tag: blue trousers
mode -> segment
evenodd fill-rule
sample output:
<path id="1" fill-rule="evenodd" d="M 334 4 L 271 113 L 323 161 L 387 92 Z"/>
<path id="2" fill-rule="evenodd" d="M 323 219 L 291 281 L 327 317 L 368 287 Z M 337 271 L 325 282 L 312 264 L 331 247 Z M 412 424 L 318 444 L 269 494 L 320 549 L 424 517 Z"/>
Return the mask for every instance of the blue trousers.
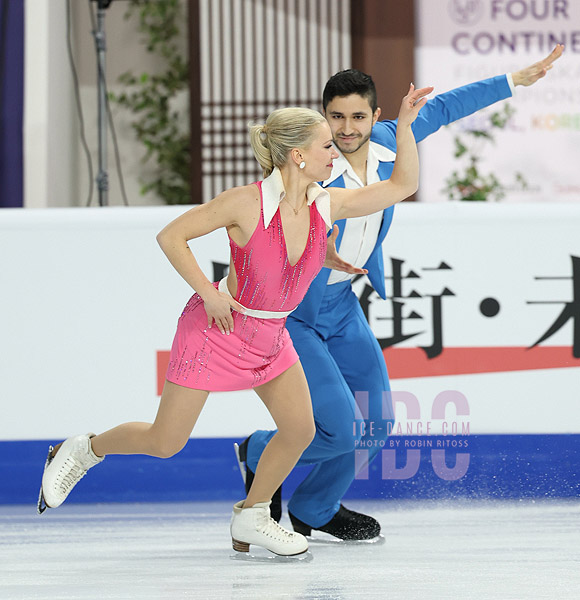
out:
<path id="1" fill-rule="evenodd" d="M 386 439 L 394 420 L 391 401 L 388 375 L 382 351 L 367 322 L 349 281 L 327 287 L 315 328 L 290 316 L 286 324 L 306 374 L 312 400 L 316 431 L 315 438 L 299 460 L 298 465 L 315 464 L 314 468 L 296 490 L 288 504 L 289 511 L 304 522 L 314 527 L 320 527 L 329 522 L 339 509 L 341 499 L 355 478 L 357 470 L 365 460 L 371 461 L 380 451 L 380 442 Z M 255 472 L 260 455 L 276 431 L 257 431 L 251 436 L 248 447 L 247 466 Z"/>

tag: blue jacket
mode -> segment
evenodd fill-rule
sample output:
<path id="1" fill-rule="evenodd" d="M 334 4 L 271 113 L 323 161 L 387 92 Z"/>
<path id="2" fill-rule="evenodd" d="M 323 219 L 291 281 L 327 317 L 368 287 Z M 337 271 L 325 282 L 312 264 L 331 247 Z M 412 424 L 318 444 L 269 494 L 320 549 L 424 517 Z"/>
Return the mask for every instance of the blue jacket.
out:
<path id="1" fill-rule="evenodd" d="M 416 141 L 419 142 L 442 127 L 469 115 L 498 101 L 506 99 L 512 95 L 506 76 L 502 75 L 464 86 L 437 96 L 427 102 L 420 112 L 412 127 Z M 373 287 L 382 298 L 386 298 L 382 243 L 386 236 L 392 221 L 394 210 L 394 206 L 384 210 L 382 223 L 375 247 L 364 268 L 368 269 L 368 277 Z M 295 318 L 314 326 L 317 319 L 320 306 L 331 270 L 327 268 L 323 268 L 311 285 L 302 302 L 289 318 Z M 372 131 L 371 140 L 396 152 L 396 120 L 384 120 L 376 123 Z M 380 162 L 377 170 L 381 181 L 390 178 L 394 166 L 394 162 Z M 335 221 L 339 228 L 339 232 L 336 242 L 337 250 L 340 246 L 346 220 Z M 343 175 L 331 182 L 327 187 L 345 187 Z"/>

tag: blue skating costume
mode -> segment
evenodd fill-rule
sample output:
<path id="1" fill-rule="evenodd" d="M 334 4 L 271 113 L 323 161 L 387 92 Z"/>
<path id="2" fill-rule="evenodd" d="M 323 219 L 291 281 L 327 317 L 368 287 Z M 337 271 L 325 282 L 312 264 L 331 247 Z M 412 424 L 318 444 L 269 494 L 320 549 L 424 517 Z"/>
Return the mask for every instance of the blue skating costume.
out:
<path id="1" fill-rule="evenodd" d="M 389 379 L 382 351 L 366 320 L 349 279 L 328 285 L 331 270 L 323 268 L 312 284 L 300 306 L 287 320 L 287 327 L 304 368 L 310 389 L 316 426 L 316 436 L 299 461 L 299 465 L 314 464 L 312 471 L 298 487 L 289 502 L 288 510 L 300 520 L 316 528 L 327 524 L 338 511 L 341 499 L 355 478 L 355 450 L 357 446 L 366 448 L 371 461 L 381 449 L 378 441 L 386 439 L 389 420 L 393 420 L 393 414 L 383 413 L 382 400 L 384 391 L 390 391 Z M 511 77 L 503 75 L 457 88 L 429 100 L 412 126 L 416 141 L 419 142 L 442 127 L 512 95 Z M 381 298 L 386 298 L 382 245 L 393 218 L 394 206 L 383 211 L 374 247 L 364 267 L 368 270 L 368 279 Z M 387 160 L 378 160 L 378 179 L 385 180 L 391 176 L 396 145 L 396 121 L 386 120 L 375 123 L 370 142 L 386 149 Z M 355 401 L 355 392 L 368 393 L 368 413 L 363 417 L 374 423 L 371 447 L 364 446 L 365 439 L 353 433 L 353 424 L 362 418 Z M 247 453 L 247 466 L 254 472 L 261 454 L 275 431 L 257 431 L 250 437 Z M 347 220 L 336 221 L 340 231 L 336 244 L 339 252 Z M 326 186 L 345 187 L 344 175 L 325 182 Z"/>

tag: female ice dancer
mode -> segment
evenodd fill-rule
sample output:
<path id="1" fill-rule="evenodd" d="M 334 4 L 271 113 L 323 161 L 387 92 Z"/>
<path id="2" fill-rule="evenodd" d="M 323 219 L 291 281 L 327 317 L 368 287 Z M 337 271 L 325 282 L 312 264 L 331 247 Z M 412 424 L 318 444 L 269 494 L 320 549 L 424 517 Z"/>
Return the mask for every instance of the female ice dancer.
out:
<path id="1" fill-rule="evenodd" d="M 103 433 L 76 436 L 51 449 L 42 481 L 41 497 L 47 507 L 59 507 L 88 469 L 102 461 L 107 454 L 143 454 L 166 458 L 180 451 L 188 440 L 210 391 L 255 389 L 276 422 L 277 431 L 262 454 L 246 499 L 234 505 L 231 527 L 233 548 L 246 553 L 252 543 L 281 556 L 300 555 L 308 550 L 306 537 L 287 530 L 270 518 L 269 502 L 315 434 L 309 391 L 302 368 L 285 326 L 285 317 L 296 308 L 325 261 L 328 231 L 334 220 L 372 214 L 406 198 L 417 190 L 418 158 L 411 126 L 432 87 L 415 90 L 412 85 L 401 106 L 397 130 L 398 157 L 390 180 L 355 190 L 332 188 L 324 191 L 316 182 L 329 178 L 336 155 L 329 126 L 322 115 L 309 109 L 289 108 L 273 111 L 264 124 L 251 127 L 251 145 L 265 175 L 263 181 L 224 192 L 207 204 L 197 206 L 167 225 L 156 238 L 174 268 L 195 291 L 179 319 L 162 397 L 154 423 L 128 422 Z M 230 240 L 231 255 L 229 275 L 218 283 L 211 283 L 198 266 L 187 242 L 225 226 Z"/>

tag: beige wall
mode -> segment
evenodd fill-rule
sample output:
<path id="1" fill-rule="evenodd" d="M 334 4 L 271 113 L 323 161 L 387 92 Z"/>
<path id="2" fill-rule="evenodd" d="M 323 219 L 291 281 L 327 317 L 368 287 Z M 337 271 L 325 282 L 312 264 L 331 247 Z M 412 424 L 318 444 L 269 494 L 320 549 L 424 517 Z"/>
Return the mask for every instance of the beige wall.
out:
<path id="1" fill-rule="evenodd" d="M 76 183 L 75 177 L 74 138 L 73 124 L 70 118 L 72 107 L 72 88 L 64 66 L 66 62 L 66 47 L 64 43 L 66 15 L 64 0 L 49 4 L 42 0 L 28 0 L 25 4 L 25 87 L 24 142 L 24 204 L 28 207 L 63 206 L 74 204 Z"/>
<path id="2" fill-rule="evenodd" d="M 94 180 L 90 183 L 85 155 L 81 146 L 71 73 L 66 46 L 66 0 L 26 0 L 25 158 L 25 207 L 85 206 L 88 196 L 89 185 L 93 186 L 93 206 L 98 204 L 98 192 Z M 91 25 L 88 1 L 71 0 L 73 52 L 78 72 L 87 140 L 93 162 L 94 177 L 98 168 L 97 85 L 95 48 Z M 128 70 L 150 72 L 158 66 L 154 58 L 145 51 L 136 28 L 135 19 L 128 21 L 124 18 L 128 2 L 116 0 L 106 11 L 105 23 L 107 43 L 107 80 L 110 91 L 119 91 L 118 76 Z M 140 193 L 140 179 L 146 176 L 150 167 L 141 163 L 143 152 L 130 127 L 130 115 L 125 111 L 111 103 L 119 144 L 119 148 L 129 205 L 163 204 L 161 200 L 150 194 L 143 197 Z M 109 132 L 108 153 L 109 205 L 122 205 L 122 199 L 114 156 L 112 139 Z M 180 99 L 182 106 L 187 106 L 187 97 Z M 185 48 L 187 31 L 184 31 L 183 42 Z"/>

